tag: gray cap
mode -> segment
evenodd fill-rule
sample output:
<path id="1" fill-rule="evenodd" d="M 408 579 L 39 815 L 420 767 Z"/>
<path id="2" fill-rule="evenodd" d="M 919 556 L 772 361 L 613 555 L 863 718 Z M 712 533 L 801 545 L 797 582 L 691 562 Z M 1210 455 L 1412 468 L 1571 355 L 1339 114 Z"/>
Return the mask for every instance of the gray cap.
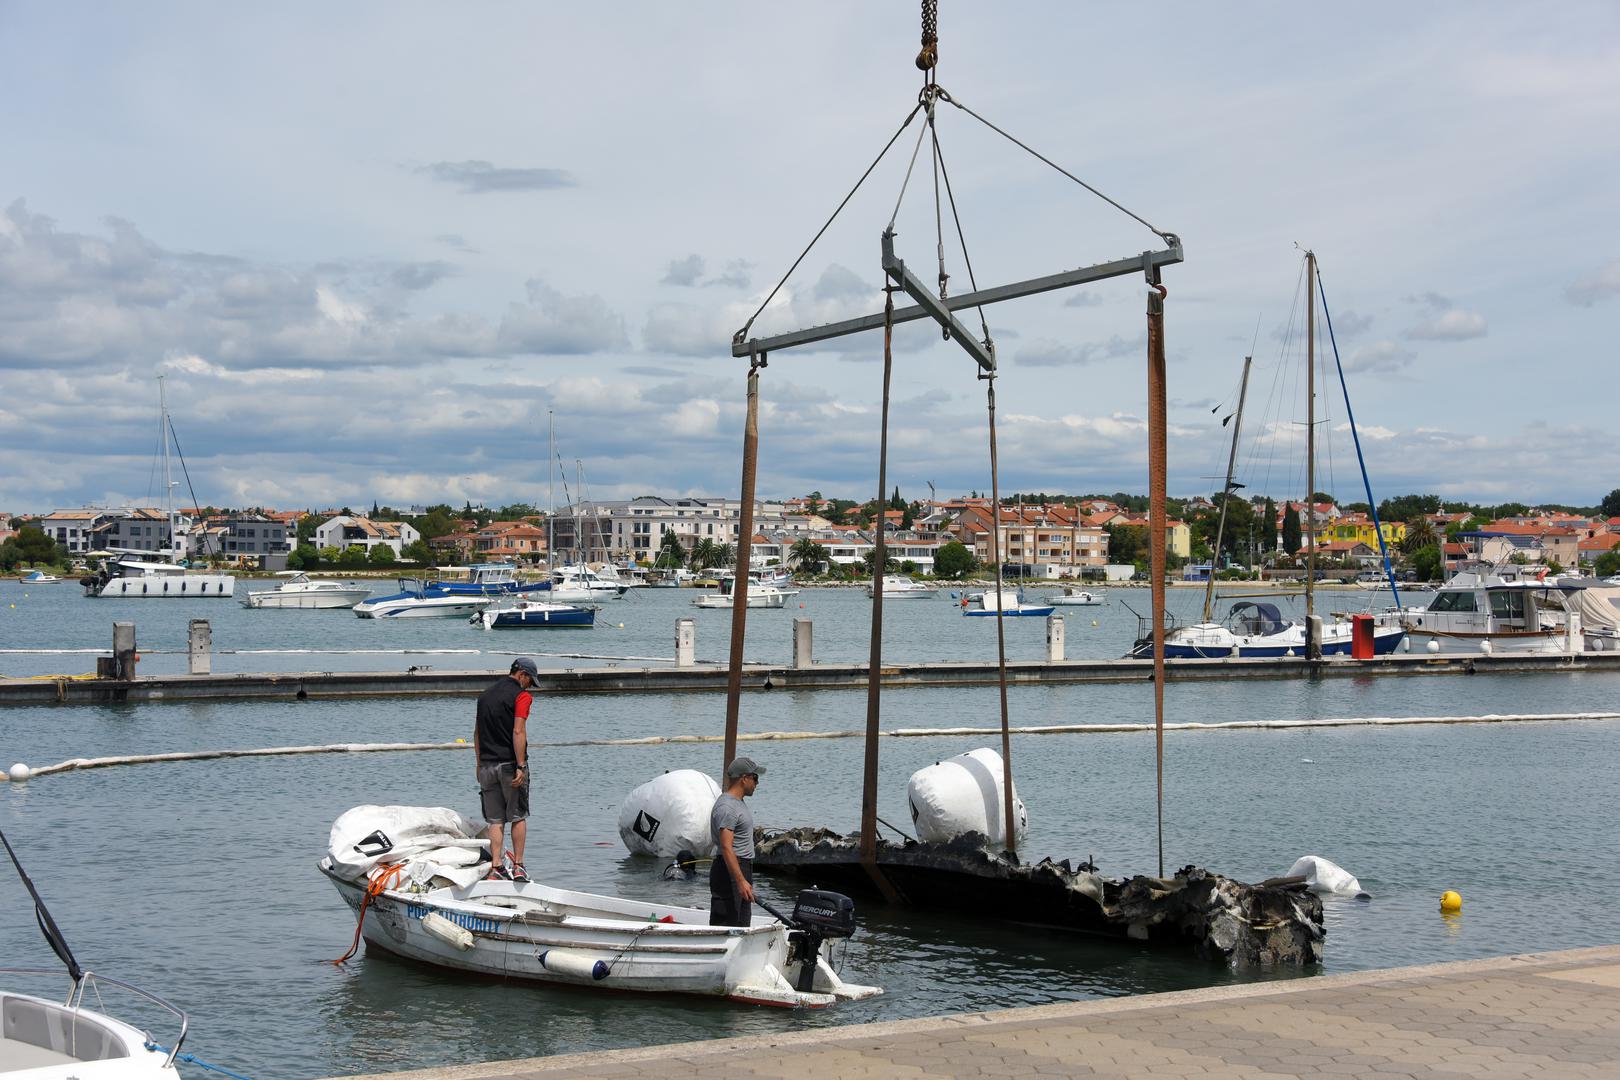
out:
<path id="1" fill-rule="evenodd" d="M 528 657 L 518 657 L 512 664 L 511 673 L 515 673 L 520 670 L 528 674 L 532 681 L 538 681 L 538 668 L 535 661 Z"/>
<path id="2" fill-rule="evenodd" d="M 753 774 L 761 777 L 766 771 L 765 767 L 757 763 L 749 757 L 737 757 L 731 762 L 726 771 L 727 780 L 734 780 L 749 774 Z"/>

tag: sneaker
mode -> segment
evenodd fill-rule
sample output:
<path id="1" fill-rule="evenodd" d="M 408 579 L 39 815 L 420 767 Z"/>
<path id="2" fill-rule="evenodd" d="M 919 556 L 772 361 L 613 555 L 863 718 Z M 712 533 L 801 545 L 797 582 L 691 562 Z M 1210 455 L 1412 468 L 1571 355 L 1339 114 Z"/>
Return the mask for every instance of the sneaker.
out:
<path id="1" fill-rule="evenodd" d="M 525 883 L 531 880 L 522 863 L 513 861 L 510 876 L 511 880 L 518 883 Z"/>
<path id="2" fill-rule="evenodd" d="M 511 875 L 503 866 L 494 866 L 483 880 L 488 881 L 508 881 L 513 880 Z"/>

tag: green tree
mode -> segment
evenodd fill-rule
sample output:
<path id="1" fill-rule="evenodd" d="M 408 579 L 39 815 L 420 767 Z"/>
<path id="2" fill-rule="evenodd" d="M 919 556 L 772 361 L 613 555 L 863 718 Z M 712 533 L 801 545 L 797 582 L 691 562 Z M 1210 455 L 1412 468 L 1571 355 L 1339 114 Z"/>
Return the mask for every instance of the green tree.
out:
<path id="1" fill-rule="evenodd" d="M 662 537 L 659 553 L 654 563 L 655 567 L 664 569 L 679 568 L 685 564 L 687 554 L 677 534 L 672 531 L 665 531 Z"/>
<path id="2" fill-rule="evenodd" d="M 1264 504 L 1263 519 L 1259 523 L 1259 541 L 1263 552 L 1269 556 L 1274 555 L 1278 547 L 1278 520 L 1275 503 L 1272 498 L 1266 497 Z"/>
<path id="3" fill-rule="evenodd" d="M 876 552 L 875 548 L 861 557 L 861 563 L 867 577 L 872 575 Z M 890 573 L 898 570 L 898 565 L 895 559 L 887 554 L 888 548 L 885 544 L 885 552 L 883 572 Z"/>
<path id="4" fill-rule="evenodd" d="M 342 551 L 336 563 L 344 567 L 354 568 L 366 566 L 369 558 L 366 549 L 363 545 L 351 545 L 346 550 Z"/>
<path id="5" fill-rule="evenodd" d="M 322 524 L 322 520 L 316 515 L 307 512 L 298 519 L 296 526 L 296 541 L 300 544 L 308 543 L 313 541 L 317 528 Z"/>
<path id="6" fill-rule="evenodd" d="M 1378 506 L 1378 515 L 1381 521 L 1406 521 L 1416 517 L 1441 512 L 1442 504 L 1440 497 L 1435 495 L 1411 494 L 1384 499 Z"/>
<path id="7" fill-rule="evenodd" d="M 312 570 L 318 565 L 319 557 L 317 550 L 313 545 L 305 544 L 298 544 L 288 556 L 287 565 L 288 570 Z"/>
<path id="8" fill-rule="evenodd" d="M 1290 555 L 1297 553 L 1302 545 L 1302 531 L 1300 515 L 1291 503 L 1285 511 L 1282 526 L 1282 545 L 1284 552 Z"/>
<path id="9" fill-rule="evenodd" d="M 342 549 L 332 545 L 319 548 L 319 559 L 321 563 L 329 566 L 336 565 L 342 557 L 343 553 Z"/>
<path id="10" fill-rule="evenodd" d="M 393 567 L 397 561 L 395 554 L 391 546 L 387 544 L 379 544 L 372 547 L 366 558 L 367 563 L 374 567 Z"/>
<path id="11" fill-rule="evenodd" d="M 706 537 L 699 539 L 693 546 L 688 556 L 688 564 L 691 569 L 700 571 L 716 565 L 715 558 L 716 546 L 713 540 Z"/>
<path id="12" fill-rule="evenodd" d="M 457 528 L 448 506 L 436 506 L 430 508 L 428 512 L 420 517 L 413 523 L 423 538 L 431 540 L 452 533 Z"/>
<path id="13" fill-rule="evenodd" d="M 1598 577 L 1610 577 L 1620 574 L 1620 545 L 1598 556 L 1594 564 L 1594 571 Z"/>
<path id="14" fill-rule="evenodd" d="M 951 541 L 940 546 L 936 552 L 934 564 L 934 573 L 938 577 L 957 581 L 977 568 L 977 561 L 973 554 L 965 545 L 958 541 Z"/>
<path id="15" fill-rule="evenodd" d="M 1437 546 L 1429 546 L 1414 553 L 1411 558 L 1412 567 L 1419 580 L 1428 581 L 1437 580 L 1440 576 L 1442 561 L 1441 549 Z"/>
<path id="16" fill-rule="evenodd" d="M 1599 513 L 1606 518 L 1620 517 L 1620 489 L 1615 489 L 1602 499 L 1599 505 Z"/>
<path id="17" fill-rule="evenodd" d="M 718 567 L 734 566 L 736 560 L 736 552 L 732 545 L 725 544 L 715 544 L 711 565 Z"/>
<path id="18" fill-rule="evenodd" d="M 424 539 L 419 539 L 404 547 L 402 554 L 404 558 L 420 564 L 430 564 L 434 559 L 433 550 Z"/>
<path id="19" fill-rule="evenodd" d="M 801 571 L 820 572 L 829 561 L 829 553 L 824 546 L 809 538 L 803 538 L 793 543 L 788 556 L 796 568 Z"/>

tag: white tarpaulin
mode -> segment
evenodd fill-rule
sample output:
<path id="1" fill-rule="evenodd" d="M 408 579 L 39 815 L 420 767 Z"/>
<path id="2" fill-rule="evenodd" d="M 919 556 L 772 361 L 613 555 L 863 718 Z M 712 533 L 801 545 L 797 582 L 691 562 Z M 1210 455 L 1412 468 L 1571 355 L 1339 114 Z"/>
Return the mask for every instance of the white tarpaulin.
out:
<path id="1" fill-rule="evenodd" d="M 406 863 L 406 881 L 424 885 L 437 875 L 463 887 L 478 881 L 488 870 L 488 840 L 478 835 L 483 828 L 452 809 L 441 807 L 387 806 L 362 805 L 345 812 L 333 824 L 329 839 L 328 855 L 333 872 L 350 881 L 363 881 L 378 864 Z"/>
<path id="2" fill-rule="evenodd" d="M 618 815 L 618 829 L 625 846 L 633 853 L 665 857 L 678 855 L 683 849 L 701 857 L 713 856 L 717 850 L 710 836 L 710 814 L 721 790 L 717 781 L 705 773 L 689 769 L 668 772 L 636 787 L 623 802 Z"/>
<path id="3" fill-rule="evenodd" d="M 1006 838 L 1004 823 L 1003 766 L 1000 754 L 990 748 L 981 748 L 921 769 L 911 776 L 908 786 L 908 800 L 918 839 L 928 842 L 946 842 L 968 832 L 981 832 L 995 844 L 1005 844 Z M 1021 840 L 1027 829 L 1027 815 L 1013 785 L 1014 838 Z"/>

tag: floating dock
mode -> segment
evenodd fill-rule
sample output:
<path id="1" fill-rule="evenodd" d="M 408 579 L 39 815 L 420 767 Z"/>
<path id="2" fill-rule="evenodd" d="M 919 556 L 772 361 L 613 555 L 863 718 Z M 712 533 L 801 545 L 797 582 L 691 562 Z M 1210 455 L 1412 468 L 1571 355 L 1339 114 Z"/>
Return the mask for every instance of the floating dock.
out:
<path id="1" fill-rule="evenodd" d="M 141 703 L 169 701 L 338 699 L 376 696 L 477 695 L 506 669 L 444 670 L 416 667 L 402 671 L 175 674 L 129 678 L 45 677 L 0 680 L 0 705 Z M 1357 678 L 1388 676 L 1578 672 L 1620 672 L 1620 651 L 1570 654 L 1407 654 L 1360 660 L 1337 658 L 1318 661 L 1291 658 L 1168 660 L 1166 681 L 1183 682 L 1240 679 Z M 605 667 L 542 669 L 538 687 L 547 694 L 593 694 L 719 692 L 726 688 L 728 668 L 717 666 Z M 1008 661 L 1007 681 L 1020 685 L 1152 682 L 1152 660 L 1114 660 Z M 749 664 L 743 668 L 743 688 L 752 691 L 866 688 L 867 664 L 816 663 L 805 666 Z M 880 669 L 884 688 L 980 686 L 998 683 L 995 662 L 953 661 L 887 664 Z"/>

